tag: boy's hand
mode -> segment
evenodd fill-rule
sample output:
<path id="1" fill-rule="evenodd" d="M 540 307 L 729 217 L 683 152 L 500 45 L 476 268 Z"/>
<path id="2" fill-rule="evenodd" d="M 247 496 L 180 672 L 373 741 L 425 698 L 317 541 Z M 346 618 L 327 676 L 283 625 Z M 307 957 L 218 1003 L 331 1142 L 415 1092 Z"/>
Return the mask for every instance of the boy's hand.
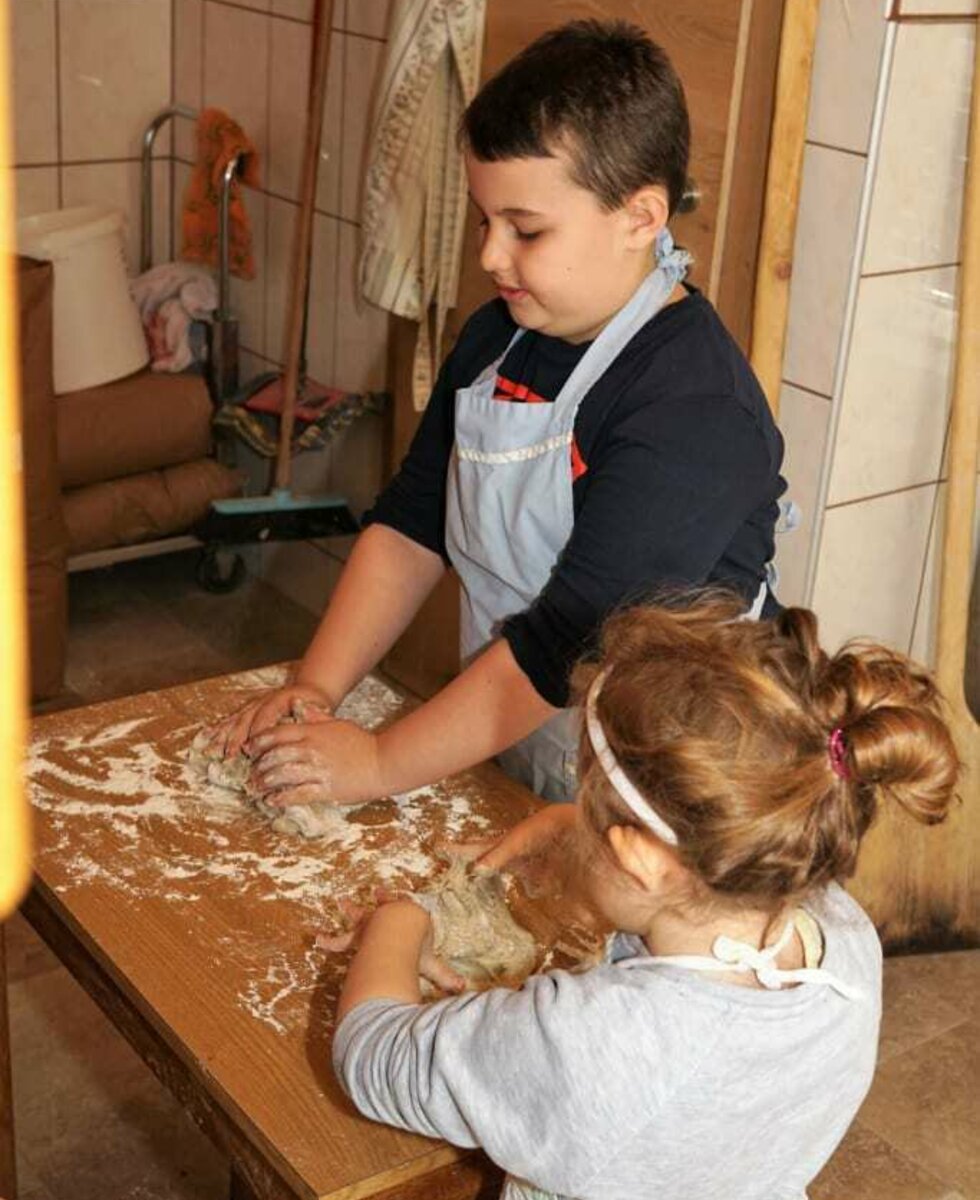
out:
<path id="1" fill-rule="evenodd" d="M 368 802 L 386 793 L 381 774 L 377 736 L 346 720 L 329 719 L 306 724 L 280 724 L 250 738 L 244 747 L 253 759 L 252 783 L 268 803 L 281 807 L 318 803 L 342 806 Z"/>
<path id="2" fill-rule="evenodd" d="M 322 721 L 332 718 L 331 700 L 321 689 L 309 684 L 290 684 L 283 687 L 273 689 L 217 723 L 212 731 L 209 749 L 225 758 L 233 757 L 239 753 L 249 738 L 274 726 L 286 717 L 292 715 L 306 721 Z"/>
<path id="3" fill-rule="evenodd" d="M 509 830 L 496 844 L 482 853 L 476 861 L 478 867 L 490 870 L 500 870 L 516 859 L 542 852 L 548 844 L 558 839 L 573 828 L 577 817 L 577 806 L 573 804 L 555 804 L 547 805 Z"/>

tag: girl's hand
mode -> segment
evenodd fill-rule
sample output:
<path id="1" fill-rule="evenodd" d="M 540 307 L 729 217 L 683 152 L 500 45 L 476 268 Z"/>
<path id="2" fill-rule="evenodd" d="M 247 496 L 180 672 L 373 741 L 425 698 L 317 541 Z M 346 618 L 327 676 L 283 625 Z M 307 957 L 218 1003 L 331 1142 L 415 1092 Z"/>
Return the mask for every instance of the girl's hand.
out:
<path id="1" fill-rule="evenodd" d="M 331 699 L 320 689 L 310 684 L 291 684 L 280 688 L 271 689 L 265 694 L 219 722 L 213 727 L 209 750 L 226 758 L 239 754 L 248 738 L 274 726 L 286 717 L 292 715 L 306 721 L 322 721 L 332 719 Z"/>
<path id="2" fill-rule="evenodd" d="M 577 806 L 573 804 L 556 804 L 547 805 L 519 823 L 510 830 L 494 845 L 480 855 L 476 861 L 477 866 L 489 870 L 501 870 L 514 860 L 542 852 L 551 843 L 556 841 L 573 829 L 577 816 Z"/>
<path id="3" fill-rule="evenodd" d="M 339 1019 L 359 1002 L 379 996 L 416 1003 L 420 1000 L 418 979 L 425 979 L 444 992 L 457 993 L 465 990 L 466 980 L 434 955 L 432 944 L 432 928 L 429 914 L 411 899 L 405 897 L 385 902 L 372 911 L 345 905 L 345 915 L 353 928 L 341 936 L 317 935 L 316 944 L 322 948 L 337 952 L 355 946 L 358 952 L 349 969 L 342 993 L 338 1013 Z"/>
<path id="4" fill-rule="evenodd" d="M 381 776 L 377 736 L 346 720 L 330 719 L 314 723 L 277 725 L 250 738 L 245 747 L 253 760 L 251 781 L 268 803 L 282 807 L 315 803 L 323 803 L 341 806 L 361 803 L 378 798 L 387 792 Z"/>

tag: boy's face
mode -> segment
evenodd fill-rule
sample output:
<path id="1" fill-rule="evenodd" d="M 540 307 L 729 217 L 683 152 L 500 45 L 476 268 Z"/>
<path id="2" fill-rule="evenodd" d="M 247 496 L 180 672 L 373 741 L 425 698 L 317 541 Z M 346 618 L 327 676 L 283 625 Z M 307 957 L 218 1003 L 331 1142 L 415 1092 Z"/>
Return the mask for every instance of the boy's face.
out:
<path id="1" fill-rule="evenodd" d="M 482 216 L 480 265 L 491 276 L 515 321 L 522 327 L 574 342 L 592 340 L 630 297 L 652 266 L 652 243 L 663 221 L 630 203 L 611 212 L 604 210 L 595 195 L 571 180 L 567 155 L 558 150 L 554 157 L 481 162 L 467 152 L 465 158 L 471 198 Z"/>

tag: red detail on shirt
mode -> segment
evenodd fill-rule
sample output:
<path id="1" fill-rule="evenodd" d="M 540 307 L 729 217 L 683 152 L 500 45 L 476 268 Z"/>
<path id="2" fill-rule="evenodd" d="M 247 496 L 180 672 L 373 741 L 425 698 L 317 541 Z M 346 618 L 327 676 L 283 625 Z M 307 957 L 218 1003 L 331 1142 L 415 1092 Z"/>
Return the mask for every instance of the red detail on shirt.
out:
<path id="1" fill-rule="evenodd" d="M 588 468 L 586 463 L 582 457 L 578 447 L 577 442 L 574 437 L 571 444 L 571 467 L 573 483 L 586 473 Z"/>
<path id="2" fill-rule="evenodd" d="M 548 399 L 534 392 L 527 384 L 514 382 L 498 374 L 495 389 L 494 400 L 510 402 L 537 403 L 551 403 Z"/>

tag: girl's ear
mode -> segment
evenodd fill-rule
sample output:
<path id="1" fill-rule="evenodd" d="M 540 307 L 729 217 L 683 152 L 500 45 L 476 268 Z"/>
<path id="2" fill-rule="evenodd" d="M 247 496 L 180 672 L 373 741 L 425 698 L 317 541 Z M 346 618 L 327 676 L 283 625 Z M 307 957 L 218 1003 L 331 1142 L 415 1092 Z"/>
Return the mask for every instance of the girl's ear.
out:
<path id="1" fill-rule="evenodd" d="M 652 246 L 657 236 L 666 225 L 669 217 L 669 202 L 667 190 L 661 185 L 649 185 L 639 189 L 629 196 L 623 206 L 627 219 L 627 240 L 631 248 L 644 249 Z"/>
<path id="2" fill-rule="evenodd" d="M 621 869 L 628 875 L 646 892 L 661 893 L 669 881 L 676 873 L 678 865 L 670 849 L 651 833 L 633 826 L 613 826 L 608 829 L 606 836 L 612 851 Z"/>

